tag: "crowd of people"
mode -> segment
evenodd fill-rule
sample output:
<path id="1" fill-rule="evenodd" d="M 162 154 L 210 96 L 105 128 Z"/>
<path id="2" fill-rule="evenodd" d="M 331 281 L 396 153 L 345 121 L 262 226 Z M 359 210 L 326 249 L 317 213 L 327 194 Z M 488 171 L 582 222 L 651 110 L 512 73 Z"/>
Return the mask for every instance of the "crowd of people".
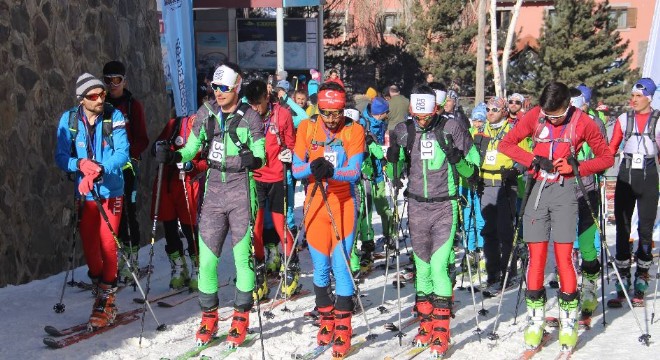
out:
<path id="1" fill-rule="evenodd" d="M 234 348 L 245 342 L 252 306 L 273 294 L 268 278 L 280 278 L 277 292 L 288 298 L 300 293 L 301 251 L 307 248 L 313 268 L 313 292 L 319 318 L 318 345 L 332 345 L 333 356 L 342 357 L 351 349 L 352 317 L 356 309 L 355 280 L 371 273 L 378 245 L 397 250 L 402 236 L 401 215 L 406 215 L 414 268 L 415 312 L 420 322 L 414 345 L 429 348 L 432 355 L 440 358 L 449 348 L 457 254 L 465 254 L 458 271 L 476 265 L 475 272 L 484 275 L 483 296 L 497 296 L 524 281 L 528 320 L 523 341 L 529 349 L 540 347 L 545 330 L 547 294 L 543 281 L 549 242 L 553 242 L 559 289 L 559 344 L 568 352 L 577 344 L 579 324 L 589 320 L 598 305 L 598 280 L 602 271 L 603 246 L 599 245 L 600 176 L 620 158 L 615 194 L 617 294 L 607 305 L 620 308 L 632 291 L 632 305 L 642 305 L 650 282 L 652 235 L 658 200 L 658 111 L 649 106 L 656 87 L 652 79 L 640 78 L 631 89 L 630 109 L 618 116 L 608 137 L 602 112 L 593 108 L 592 90 L 582 83 L 572 87 L 560 82 L 548 82 L 532 108 L 527 97 L 517 93 L 477 104 L 468 116 L 459 105 L 459 94 L 429 76 L 406 97 L 396 84 L 379 91 L 369 86 L 364 94 L 348 94 L 336 70 L 329 70 L 327 78 L 319 71 L 289 79 L 286 71 L 244 84 L 242 71 L 236 64 L 226 63 L 214 68 L 196 114 L 169 119 L 146 156 L 154 156 L 161 170 L 153 183 L 151 214 L 163 224 L 171 274 L 170 288 L 198 290 L 202 321 L 194 338 L 200 346 L 210 342 L 218 332 L 218 266 L 225 240 L 230 232 L 236 278 L 232 320 L 226 340 Z M 126 69 L 120 61 L 106 63 L 101 80 L 86 72 L 76 82 L 77 105 L 63 113 L 59 120 L 56 164 L 76 180 L 80 235 L 96 295 L 89 323 L 95 330 L 112 324 L 118 311 L 115 302 L 117 287 L 138 280 L 140 231 L 136 216 L 137 185 L 139 178 L 140 160 L 149 146 L 142 104 L 126 89 Z M 634 255 L 629 242 L 634 206 L 639 210 L 639 244 Z M 374 207 L 382 222 L 381 238 L 377 242 L 371 215 Z M 397 195 L 402 194 L 408 213 L 399 215 Z M 295 190 L 305 192 L 303 204 L 296 204 Z M 303 218 L 295 219 L 295 207 L 303 208 Z M 581 287 L 575 261 L 580 256 Z"/>

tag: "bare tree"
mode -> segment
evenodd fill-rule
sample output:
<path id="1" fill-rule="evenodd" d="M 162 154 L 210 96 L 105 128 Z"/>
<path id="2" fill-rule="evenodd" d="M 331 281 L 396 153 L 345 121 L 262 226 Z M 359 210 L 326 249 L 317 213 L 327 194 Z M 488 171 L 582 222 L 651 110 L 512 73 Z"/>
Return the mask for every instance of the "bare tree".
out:
<path id="1" fill-rule="evenodd" d="M 511 16 L 503 50 L 503 54 L 501 62 L 501 69 L 498 54 L 499 51 L 497 37 L 496 0 L 491 0 L 490 13 L 491 45 L 491 54 L 493 71 L 496 96 L 502 97 L 506 96 L 507 72 L 508 64 L 513 40 L 515 33 L 515 28 L 517 20 L 523 0 L 516 0 Z"/>

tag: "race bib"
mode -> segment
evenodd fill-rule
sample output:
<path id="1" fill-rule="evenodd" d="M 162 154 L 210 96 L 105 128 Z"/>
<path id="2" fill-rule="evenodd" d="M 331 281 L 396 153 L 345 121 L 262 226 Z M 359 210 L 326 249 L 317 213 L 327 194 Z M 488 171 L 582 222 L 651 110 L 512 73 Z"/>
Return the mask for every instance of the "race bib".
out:
<path id="1" fill-rule="evenodd" d="M 209 159 L 213 161 L 220 162 L 224 161 L 225 152 L 225 148 L 223 143 L 214 140 L 211 145 L 211 148 L 209 152 Z"/>
<path id="2" fill-rule="evenodd" d="M 332 164 L 334 168 L 337 168 L 337 152 L 331 151 L 325 151 L 324 154 L 324 158 Z"/>
<path id="3" fill-rule="evenodd" d="M 434 141 L 432 140 L 421 140 L 420 143 L 420 156 L 422 160 L 432 160 L 435 156 L 435 150 Z"/>
<path id="4" fill-rule="evenodd" d="M 540 172 L 541 176 L 549 180 L 555 180 L 558 176 L 559 175 L 557 172 L 553 173 L 549 173 L 544 170 L 541 170 Z"/>
<path id="5" fill-rule="evenodd" d="M 644 162 L 644 158 L 643 154 L 641 154 L 635 153 L 637 154 L 632 154 L 632 158 L 631 169 L 643 169 Z"/>
<path id="6" fill-rule="evenodd" d="M 381 145 L 381 147 L 383 154 L 386 154 L 387 152 L 388 146 L 384 145 Z"/>
<path id="7" fill-rule="evenodd" d="M 496 165 L 496 161 L 498 152 L 497 150 L 488 150 L 490 151 L 486 151 L 484 162 L 484 165 Z"/>

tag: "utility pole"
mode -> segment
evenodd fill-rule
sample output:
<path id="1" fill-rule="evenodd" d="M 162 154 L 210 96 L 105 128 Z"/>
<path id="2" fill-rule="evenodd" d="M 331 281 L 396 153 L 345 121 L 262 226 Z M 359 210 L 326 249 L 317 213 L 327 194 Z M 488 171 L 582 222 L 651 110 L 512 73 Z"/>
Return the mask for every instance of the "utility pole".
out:
<path id="1" fill-rule="evenodd" d="M 486 8 L 486 0 L 479 0 L 477 13 L 478 19 L 477 50 L 476 76 L 475 91 L 475 106 L 479 103 L 484 102 L 485 96 L 485 63 L 486 53 L 485 46 L 486 40 L 485 36 L 486 16 L 487 13 Z"/>

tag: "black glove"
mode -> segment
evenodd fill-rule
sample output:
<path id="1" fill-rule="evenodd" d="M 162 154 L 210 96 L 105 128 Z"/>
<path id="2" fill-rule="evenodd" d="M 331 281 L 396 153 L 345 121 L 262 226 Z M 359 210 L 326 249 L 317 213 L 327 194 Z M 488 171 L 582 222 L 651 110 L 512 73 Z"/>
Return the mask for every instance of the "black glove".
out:
<path id="1" fill-rule="evenodd" d="M 334 175 L 334 166 L 329 161 L 322 157 L 313 160 L 310 164 L 310 169 L 313 175 L 316 180 L 320 180 L 330 178 Z"/>
<path id="2" fill-rule="evenodd" d="M 370 134 L 371 135 L 367 135 L 365 139 L 366 145 L 368 146 L 374 142 L 375 140 L 374 136 Z"/>
<path id="3" fill-rule="evenodd" d="M 454 147 L 448 149 L 445 155 L 447 160 L 450 164 L 457 164 L 463 157 L 463 153 L 458 148 Z"/>
<path id="4" fill-rule="evenodd" d="M 400 150 L 400 146 L 395 144 L 396 145 L 390 145 L 387 150 L 386 155 L 387 161 L 391 163 L 394 163 L 398 161 L 399 157 Z"/>
<path id="5" fill-rule="evenodd" d="M 507 181 L 515 183 L 519 174 L 519 172 L 514 166 L 513 168 L 507 169 L 503 169 L 501 175 L 501 177 L 503 181 Z"/>
<path id="6" fill-rule="evenodd" d="M 543 170 L 549 173 L 554 173 L 555 169 L 553 162 L 547 158 L 537 155 L 536 155 L 533 160 L 531 165 L 530 168 L 537 170 Z"/>
<path id="7" fill-rule="evenodd" d="M 254 156 L 252 151 L 247 149 L 245 149 L 240 151 L 239 156 L 241 160 L 241 167 L 249 170 L 253 170 L 257 169 L 261 167 L 261 163 L 260 159 L 259 159 Z"/>
<path id="8" fill-rule="evenodd" d="M 181 154 L 166 147 L 156 146 L 156 159 L 158 163 L 165 164 L 174 164 L 181 161 L 182 157 Z"/>

